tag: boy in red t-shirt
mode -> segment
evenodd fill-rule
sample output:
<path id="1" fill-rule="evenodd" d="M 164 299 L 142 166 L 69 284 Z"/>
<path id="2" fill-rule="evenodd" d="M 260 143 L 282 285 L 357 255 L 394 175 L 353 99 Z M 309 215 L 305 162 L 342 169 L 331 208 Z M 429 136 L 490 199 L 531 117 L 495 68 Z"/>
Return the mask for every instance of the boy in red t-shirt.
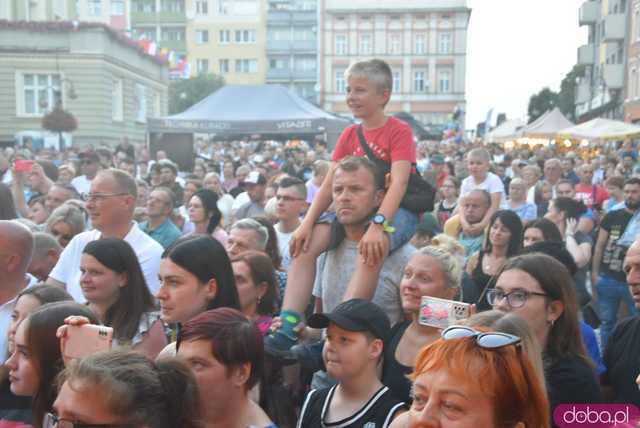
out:
<path id="1" fill-rule="evenodd" d="M 391 165 L 390 180 L 385 196 L 377 212 L 371 213 L 373 220 L 358 245 L 359 254 L 356 269 L 349 283 L 344 299 L 358 298 L 371 299 L 377 286 L 378 276 L 384 260 L 390 252 L 410 241 L 418 221 L 416 215 L 399 207 L 404 196 L 412 169 L 416 162 L 416 150 L 410 125 L 393 117 L 386 117 L 384 109 L 390 98 L 392 86 L 391 68 L 383 61 L 374 59 L 353 64 L 346 72 L 347 88 L 346 101 L 355 118 L 361 119 L 364 137 L 375 156 Z M 317 256 L 329 249 L 331 238 L 331 227 L 320 217 L 332 204 L 332 186 L 334 171 L 338 161 L 347 156 L 367 156 L 359 142 L 357 133 L 358 125 L 351 125 L 343 131 L 334 149 L 331 166 L 303 221 L 293 234 L 290 243 L 290 252 L 293 258 L 289 268 L 286 288 L 280 318 L 283 325 L 265 339 L 265 348 L 268 353 L 276 355 L 289 349 L 297 341 L 294 329 L 302 320 L 302 314 L 311 296 L 315 276 Z M 336 220 L 334 216 L 329 222 Z"/>

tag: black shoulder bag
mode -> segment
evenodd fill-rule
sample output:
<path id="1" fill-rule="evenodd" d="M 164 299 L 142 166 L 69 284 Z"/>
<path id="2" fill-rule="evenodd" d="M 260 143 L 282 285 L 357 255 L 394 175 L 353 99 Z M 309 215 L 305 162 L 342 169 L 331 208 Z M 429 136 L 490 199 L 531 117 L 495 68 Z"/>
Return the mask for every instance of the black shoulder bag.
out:
<path id="1" fill-rule="evenodd" d="M 418 215 L 428 211 L 433 211 L 436 190 L 418 174 L 412 171 L 410 175 L 405 194 L 400 204 L 400 206 Z M 369 159 L 374 162 L 385 176 L 391 171 L 391 164 L 382 160 L 375 156 L 373 152 L 367 143 L 363 133 L 362 127 L 360 124 L 357 128 L 357 135 L 361 146 Z M 416 166 L 415 162 L 412 166 L 414 170 Z"/>

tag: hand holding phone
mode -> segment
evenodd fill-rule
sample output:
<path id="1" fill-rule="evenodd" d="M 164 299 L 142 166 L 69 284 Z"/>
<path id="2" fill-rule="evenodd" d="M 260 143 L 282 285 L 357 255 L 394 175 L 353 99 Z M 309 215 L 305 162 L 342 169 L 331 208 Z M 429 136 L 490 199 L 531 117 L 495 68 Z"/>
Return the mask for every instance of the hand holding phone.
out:
<path id="1" fill-rule="evenodd" d="M 13 165 L 13 169 L 17 172 L 22 172 L 29 173 L 32 171 L 33 167 L 33 161 L 31 160 L 23 160 L 19 159 L 14 161 Z"/>
<path id="2" fill-rule="evenodd" d="M 422 325 L 434 327 L 441 329 L 447 328 L 448 326 L 458 324 L 460 320 L 467 319 L 471 313 L 471 305 L 466 303 L 426 296 L 423 296 L 421 300 L 420 313 L 418 322 Z"/>
<path id="3" fill-rule="evenodd" d="M 113 328 L 91 324 L 83 324 L 81 325 L 67 325 L 64 335 L 61 339 L 62 352 L 64 357 L 68 359 L 80 358 L 100 352 L 110 350 L 113 336 Z"/>

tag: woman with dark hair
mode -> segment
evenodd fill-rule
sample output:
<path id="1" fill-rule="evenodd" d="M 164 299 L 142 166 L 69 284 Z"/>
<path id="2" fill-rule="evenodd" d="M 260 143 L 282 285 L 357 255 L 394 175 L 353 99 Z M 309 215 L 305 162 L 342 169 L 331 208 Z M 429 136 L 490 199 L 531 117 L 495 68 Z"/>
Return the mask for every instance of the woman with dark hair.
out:
<path id="1" fill-rule="evenodd" d="M 538 242 L 554 242 L 563 243 L 562 235 L 555 224 L 546 218 L 540 218 L 528 224 L 524 229 L 524 233 L 523 246 L 526 247 L 534 244 Z"/>
<path id="2" fill-rule="evenodd" d="M 567 268 L 554 258 L 537 253 L 514 257 L 509 260 L 492 280 L 487 295 L 487 299 L 494 309 L 513 313 L 526 321 L 532 329 L 542 348 L 545 374 L 552 414 L 556 405 L 563 403 L 598 403 L 601 399 L 600 389 L 595 375 L 594 368 L 586 352 L 578 319 L 578 307 L 572 279 Z"/>
<path id="3" fill-rule="evenodd" d="M 235 278 L 235 282 L 238 293 L 241 310 L 249 319 L 253 320 L 264 337 L 269 331 L 273 315 L 277 309 L 276 306 L 278 289 L 278 285 L 272 261 L 266 254 L 255 251 L 246 251 L 231 260 Z"/>
<path id="4" fill-rule="evenodd" d="M 523 226 L 519 216 L 511 210 L 499 210 L 492 215 L 483 245 L 483 249 L 472 255 L 467 262 L 466 271 L 472 281 L 463 281 L 462 300 L 467 303 L 475 303 L 479 311 L 491 309 L 485 298 L 486 287 L 492 276 L 496 274 L 509 257 L 517 255 L 522 247 Z"/>
<path id="5" fill-rule="evenodd" d="M 229 307 L 240 310 L 239 296 L 236 289 L 233 271 L 227 253 L 222 245 L 216 240 L 208 236 L 198 235 L 194 235 L 176 240 L 163 254 L 159 267 L 160 288 L 156 296 L 160 303 L 161 315 L 164 322 L 171 324 L 184 323 L 204 311 L 221 307 Z"/>
<path id="6" fill-rule="evenodd" d="M 81 273 L 80 282 L 83 294 L 91 308 L 103 324 L 114 329 L 114 346 L 129 346 L 153 359 L 167 344 L 163 324 L 160 318 L 160 313 L 156 310 L 153 297 L 148 288 L 137 257 L 130 245 L 126 241 L 116 238 L 105 238 L 90 242 L 84 249 L 80 264 Z"/>
<path id="7" fill-rule="evenodd" d="M 86 317 L 92 324 L 99 321 L 89 308 L 74 302 L 57 302 L 44 305 L 30 315 L 18 325 L 15 335 L 15 344 L 13 353 L 6 363 L 10 371 L 11 391 L 16 395 L 33 397 L 32 403 L 33 427 L 41 428 L 45 414 L 50 409 L 55 397 L 55 378 L 63 368 L 63 361 L 60 344 L 56 335 L 59 327 L 63 325 L 66 318 L 72 316 L 79 316 Z"/>
<path id="8" fill-rule="evenodd" d="M 178 359 L 164 359 L 155 362 L 138 353 L 117 350 L 98 353 L 76 361 L 61 373 L 58 380 L 59 390 L 53 406 L 48 408 L 51 412 L 44 415 L 47 427 L 80 427 L 78 426 L 149 428 L 201 428 L 197 385 L 188 367 Z"/>
<path id="9" fill-rule="evenodd" d="M 208 189 L 200 189 L 195 192 L 191 198 L 188 205 L 188 211 L 189 219 L 195 226 L 194 234 L 207 234 L 218 240 L 224 247 L 227 241 L 228 235 L 221 226 L 222 215 L 217 205 L 218 197 L 216 193 Z"/>
<path id="10" fill-rule="evenodd" d="M 249 393 L 260 381 L 263 375 L 264 361 L 262 336 L 255 326 L 242 312 L 229 308 L 219 308 L 201 313 L 184 324 L 179 335 L 177 345 L 177 354 L 191 367 L 199 387 L 201 412 L 206 426 L 227 427 L 246 427 L 275 428 L 273 422 L 260 406 L 250 399 Z"/>
<path id="11" fill-rule="evenodd" d="M 0 183 L 0 220 L 11 220 L 17 218 L 17 213 L 16 208 L 13 197 L 11 191 L 9 187 L 3 183 Z"/>
<path id="12" fill-rule="evenodd" d="M 581 308 L 590 302 L 591 296 L 588 291 L 586 285 L 587 270 L 591 258 L 593 242 L 591 237 L 578 229 L 578 223 L 581 216 L 588 210 L 583 203 L 568 197 L 558 197 L 550 202 L 548 211 L 545 217 L 556 225 L 565 243 L 567 250 L 571 253 L 578 268 L 575 278 L 575 285 L 579 304 Z"/>
<path id="13" fill-rule="evenodd" d="M 44 304 L 61 301 L 72 301 L 72 297 L 61 287 L 48 285 L 38 285 L 24 289 L 16 299 L 7 331 L 8 355 L 4 358 L 4 362 L 14 352 L 15 335 L 18 325 L 28 316 Z M 10 391 L 9 368 L 3 364 L 0 368 L 0 427 L 5 423 L 21 423 L 32 424 L 31 401 L 30 397 L 21 397 L 14 394 Z"/>

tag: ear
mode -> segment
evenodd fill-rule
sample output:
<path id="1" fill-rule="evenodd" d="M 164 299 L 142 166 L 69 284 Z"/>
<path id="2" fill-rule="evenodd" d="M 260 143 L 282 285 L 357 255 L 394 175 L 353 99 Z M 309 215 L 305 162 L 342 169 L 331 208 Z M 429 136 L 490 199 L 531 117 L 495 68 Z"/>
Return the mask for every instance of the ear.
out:
<path id="1" fill-rule="evenodd" d="M 554 322 L 561 316 L 564 311 L 564 304 L 559 300 L 554 300 L 548 305 L 547 310 L 547 322 Z"/>
<path id="2" fill-rule="evenodd" d="M 47 257 L 57 262 L 58 258 L 59 260 L 60 253 L 56 250 L 52 248 L 47 251 Z"/>
<path id="3" fill-rule="evenodd" d="M 209 280 L 205 285 L 206 289 L 206 296 L 208 301 L 210 301 L 214 299 L 217 295 L 218 291 L 217 281 L 214 279 Z"/>
<path id="4" fill-rule="evenodd" d="M 380 339 L 375 338 L 370 344 L 370 353 L 369 355 L 370 359 L 374 360 L 378 360 L 382 354 L 383 350 L 383 341 Z"/>
<path id="5" fill-rule="evenodd" d="M 385 103 L 388 103 L 390 99 L 391 95 L 391 91 L 387 89 L 386 89 L 382 91 L 381 95 Z"/>
<path id="6" fill-rule="evenodd" d="M 128 282 L 128 274 L 127 272 L 123 272 L 118 274 L 118 286 L 121 288 L 126 286 Z"/>
<path id="7" fill-rule="evenodd" d="M 247 362 L 237 366 L 232 369 L 232 381 L 235 386 L 243 388 L 247 382 L 251 374 L 251 363 Z"/>
<path id="8" fill-rule="evenodd" d="M 512 427 L 514 428 L 526 428 L 526 424 L 525 426 L 524 422 L 519 422 Z"/>
<path id="9" fill-rule="evenodd" d="M 268 284 L 264 281 L 262 282 L 256 286 L 259 297 L 262 298 L 266 293 L 268 288 Z"/>

